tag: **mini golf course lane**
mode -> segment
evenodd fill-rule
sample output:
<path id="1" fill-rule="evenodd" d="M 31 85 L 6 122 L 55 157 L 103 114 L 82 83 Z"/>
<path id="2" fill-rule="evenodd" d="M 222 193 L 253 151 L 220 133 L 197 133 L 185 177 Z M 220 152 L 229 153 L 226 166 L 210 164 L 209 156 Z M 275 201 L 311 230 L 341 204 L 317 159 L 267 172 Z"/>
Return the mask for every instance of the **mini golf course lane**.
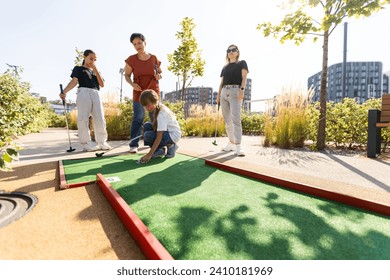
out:
<path id="1" fill-rule="evenodd" d="M 103 174 L 106 178 L 115 177 L 119 179 L 111 182 L 112 186 L 175 259 L 390 259 L 390 221 L 388 217 L 375 214 L 338 203 L 299 193 L 266 183 L 220 170 L 204 164 L 204 160 L 178 155 L 172 159 L 156 159 L 145 165 L 138 165 L 134 162 L 140 155 L 112 158 L 112 162 L 108 157 L 101 161 L 96 160 L 68 162 L 64 164 L 66 173 L 74 180 L 79 176 L 84 181 L 91 180 L 87 175 L 90 171 Z"/>

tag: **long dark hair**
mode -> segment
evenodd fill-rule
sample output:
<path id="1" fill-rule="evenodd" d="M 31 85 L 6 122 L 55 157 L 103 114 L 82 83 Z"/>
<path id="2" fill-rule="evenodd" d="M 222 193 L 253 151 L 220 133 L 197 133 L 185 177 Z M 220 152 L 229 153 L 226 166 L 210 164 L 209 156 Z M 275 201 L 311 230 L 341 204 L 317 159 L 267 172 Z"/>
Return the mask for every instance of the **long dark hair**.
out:
<path id="1" fill-rule="evenodd" d="M 85 50 L 83 54 L 84 58 L 88 56 L 90 54 L 95 54 L 95 52 L 89 49 L 88 49 L 86 50 Z M 83 59 L 82 63 L 82 67 L 83 65 L 84 67 L 85 59 Z"/>
<path id="2" fill-rule="evenodd" d="M 154 104 L 155 106 L 155 110 L 153 124 L 153 130 L 156 131 L 157 131 L 157 117 L 160 111 L 162 106 L 164 106 L 164 105 L 160 103 L 158 95 L 155 91 L 151 89 L 147 89 L 142 92 L 140 98 L 140 103 L 142 106 L 146 106 L 149 104 Z"/>

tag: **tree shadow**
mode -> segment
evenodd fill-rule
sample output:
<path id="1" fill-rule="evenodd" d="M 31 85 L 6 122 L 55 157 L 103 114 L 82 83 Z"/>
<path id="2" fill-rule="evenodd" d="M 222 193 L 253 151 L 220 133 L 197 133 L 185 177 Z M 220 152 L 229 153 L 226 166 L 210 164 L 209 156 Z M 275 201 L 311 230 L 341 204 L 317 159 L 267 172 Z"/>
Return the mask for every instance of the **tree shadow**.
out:
<path id="1" fill-rule="evenodd" d="M 198 187 L 212 174 L 216 171 L 216 169 L 205 165 L 204 160 L 192 158 L 183 157 L 183 159 L 175 162 L 169 163 L 170 159 L 157 159 L 147 164 L 149 165 L 138 165 L 134 168 L 137 169 L 160 164 L 165 161 L 164 167 L 166 168 L 158 171 L 150 172 L 146 169 L 143 176 L 137 179 L 135 183 L 131 185 L 126 184 L 125 182 L 112 184 L 116 190 L 125 200 L 130 205 L 154 195 L 173 196 L 184 193 Z"/>
<path id="2" fill-rule="evenodd" d="M 100 223 L 111 245 L 111 246 L 105 250 L 112 250 L 115 252 L 119 259 L 123 260 L 138 259 L 145 259 L 145 257 L 142 253 L 117 215 L 111 210 L 111 206 L 102 193 L 96 183 L 85 187 L 87 193 L 91 201 L 92 205 L 83 209 L 78 215 L 79 218 L 84 221 L 99 220 Z M 104 251 L 100 253 L 104 256 Z"/>
<path id="3" fill-rule="evenodd" d="M 14 167 L 12 171 L 8 172 L 0 172 L 0 182 L 8 183 L 19 182 L 23 185 L 9 191 L 27 192 L 35 192 L 46 189 L 53 188 L 53 185 L 57 185 L 59 180 L 58 171 L 58 163 L 52 162 L 45 162 L 47 163 L 42 163 L 25 166 L 18 166 Z M 31 178 L 36 176 L 38 180 L 40 175 L 44 173 L 53 173 L 53 177 L 52 180 L 40 181 L 36 183 L 30 183 L 37 180 L 28 180 Z M 26 184 L 23 183 L 26 179 Z"/>
<path id="4" fill-rule="evenodd" d="M 249 259 L 275 259 L 280 258 L 287 259 L 291 259 L 292 257 L 288 249 L 288 240 L 275 236 L 271 237 L 271 242 L 263 243 L 256 242 L 250 238 L 248 231 L 252 228 L 261 231 L 264 225 L 257 223 L 257 217 L 255 217 L 248 215 L 249 209 L 245 204 L 240 206 L 231 210 L 230 213 L 217 219 L 217 221 L 214 232 L 219 236 L 224 238 L 228 249 L 233 254 L 239 254 Z M 282 252 L 282 256 L 279 254 L 274 254 L 275 250 Z"/>
<path id="5" fill-rule="evenodd" d="M 323 206 L 318 207 L 317 210 L 328 215 L 327 219 L 321 217 L 310 210 L 300 206 L 277 202 L 279 198 L 276 193 L 269 193 L 265 199 L 266 206 L 270 208 L 273 216 L 282 218 L 291 223 L 295 229 L 295 236 L 305 247 L 308 253 L 309 259 L 327 259 L 338 260 L 347 259 L 351 260 L 368 259 L 390 259 L 390 238 L 379 231 L 370 230 L 360 235 L 352 231 L 347 227 L 341 229 L 332 224 L 336 218 L 343 218 L 348 217 L 348 219 L 358 225 L 364 220 L 364 214 L 346 206 L 341 206 L 334 203 L 327 203 Z M 290 250 L 292 250 L 291 243 Z"/>
<path id="6" fill-rule="evenodd" d="M 327 154 L 328 157 L 335 162 L 339 163 L 340 165 L 353 172 L 376 185 L 380 188 L 385 190 L 389 192 L 390 190 L 390 185 L 386 184 L 382 182 L 370 175 L 364 172 L 340 159 L 330 154 Z"/>
<path id="7" fill-rule="evenodd" d="M 136 163 L 136 158 L 126 155 L 128 156 L 109 156 L 97 158 L 91 158 L 77 159 L 69 160 L 69 166 L 67 159 L 64 163 L 67 182 L 75 181 L 79 182 L 84 181 L 96 180 L 96 174 L 100 173 L 104 175 L 105 177 L 110 174 L 114 174 L 130 170 L 139 167 Z M 72 172 L 69 171 L 72 169 Z"/>
<path id="8" fill-rule="evenodd" d="M 233 208 L 226 215 L 221 215 L 207 208 L 197 207 L 181 207 L 179 216 L 175 218 L 175 229 L 177 236 L 173 241 L 166 237 L 162 241 L 169 244 L 169 250 L 176 259 L 247 259 L 288 260 L 310 259 L 323 260 L 385 260 L 390 259 L 390 237 L 381 232 L 371 228 L 360 232 L 355 230 L 365 219 L 364 214 L 351 208 L 329 203 L 322 204 L 313 211 L 301 206 L 288 204 L 280 202 L 279 196 L 274 193 L 269 193 L 263 198 L 259 198 L 259 202 L 269 209 L 269 217 L 259 218 L 245 203 Z M 351 225 L 343 227 L 334 223 L 336 219 L 345 221 L 345 215 L 349 222 L 353 223 L 354 230 L 350 229 Z M 205 241 L 208 237 L 203 236 L 202 228 L 208 228 L 207 234 L 213 234 L 217 236 L 211 241 Z M 274 225 L 280 223 L 289 224 L 288 228 L 279 229 Z M 207 245 L 201 249 L 199 243 Z M 229 253 L 220 252 L 218 248 Z"/>

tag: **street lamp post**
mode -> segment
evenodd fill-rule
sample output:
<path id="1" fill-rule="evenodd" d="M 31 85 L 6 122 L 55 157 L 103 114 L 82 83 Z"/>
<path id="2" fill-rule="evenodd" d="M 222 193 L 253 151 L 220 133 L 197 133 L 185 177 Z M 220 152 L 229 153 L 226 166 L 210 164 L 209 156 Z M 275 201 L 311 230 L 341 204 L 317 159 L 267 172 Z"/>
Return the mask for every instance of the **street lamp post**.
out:
<path id="1" fill-rule="evenodd" d="M 122 102 L 122 92 L 123 82 L 124 70 L 125 72 L 124 68 L 120 68 L 119 71 L 119 72 L 121 76 L 121 80 L 120 93 L 120 102 Z"/>

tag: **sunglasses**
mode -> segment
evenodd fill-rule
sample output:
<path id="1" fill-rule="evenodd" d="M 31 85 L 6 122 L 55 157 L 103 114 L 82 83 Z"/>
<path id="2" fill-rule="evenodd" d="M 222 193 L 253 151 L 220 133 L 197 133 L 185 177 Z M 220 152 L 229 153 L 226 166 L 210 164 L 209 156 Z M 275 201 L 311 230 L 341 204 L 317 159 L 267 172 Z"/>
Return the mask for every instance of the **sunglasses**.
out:
<path id="1" fill-rule="evenodd" d="M 232 49 L 227 49 L 227 53 L 233 52 L 237 52 L 239 50 L 236 48 L 230 48 Z"/>

